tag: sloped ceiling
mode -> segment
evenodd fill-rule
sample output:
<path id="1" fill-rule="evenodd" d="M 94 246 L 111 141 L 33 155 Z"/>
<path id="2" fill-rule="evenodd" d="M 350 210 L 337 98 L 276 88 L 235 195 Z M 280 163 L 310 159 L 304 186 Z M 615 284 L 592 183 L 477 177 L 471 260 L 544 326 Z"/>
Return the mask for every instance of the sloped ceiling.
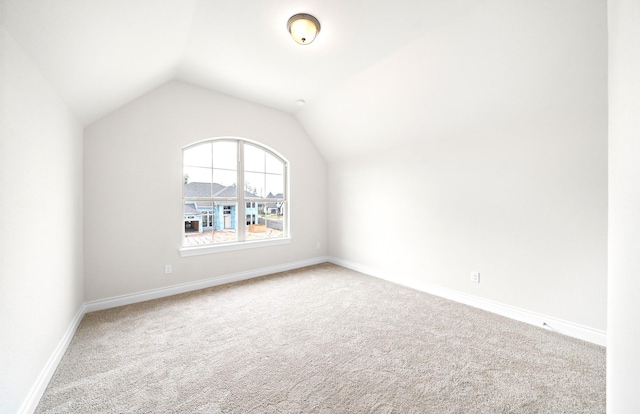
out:
<path id="1" fill-rule="evenodd" d="M 1 22 L 85 126 L 169 80 L 177 79 L 292 113 L 298 118 L 328 162 L 368 150 L 482 127 L 497 122 L 512 122 L 575 106 L 576 96 L 590 93 L 581 69 L 604 58 L 593 54 L 593 42 L 606 41 L 606 2 L 602 0 L 378 0 L 325 0 L 321 1 L 263 0 L 228 1 L 212 0 L 2 0 Z M 293 43 L 286 29 L 287 18 L 300 11 L 315 15 L 323 26 L 314 44 L 303 46 Z M 302 98 L 307 104 L 301 107 L 295 103 Z"/>

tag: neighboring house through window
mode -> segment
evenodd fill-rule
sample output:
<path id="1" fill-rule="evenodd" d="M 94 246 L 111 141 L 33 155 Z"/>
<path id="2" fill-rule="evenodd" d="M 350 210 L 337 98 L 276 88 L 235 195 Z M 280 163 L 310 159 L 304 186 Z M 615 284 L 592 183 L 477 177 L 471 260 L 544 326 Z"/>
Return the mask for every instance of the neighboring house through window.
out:
<path id="1" fill-rule="evenodd" d="M 274 151 L 256 142 L 237 138 L 217 138 L 198 142 L 183 148 L 183 213 L 184 227 L 182 247 L 186 249 L 205 246 L 238 245 L 244 242 L 257 242 L 277 239 L 288 238 L 287 196 L 288 162 Z M 239 220 L 243 216 L 247 220 Z"/>

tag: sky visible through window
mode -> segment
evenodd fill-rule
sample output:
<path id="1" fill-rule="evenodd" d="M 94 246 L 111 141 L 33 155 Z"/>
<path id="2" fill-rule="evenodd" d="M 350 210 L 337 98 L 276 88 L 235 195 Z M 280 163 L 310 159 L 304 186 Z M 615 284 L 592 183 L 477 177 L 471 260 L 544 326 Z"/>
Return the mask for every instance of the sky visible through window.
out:
<path id="1" fill-rule="evenodd" d="M 198 182 L 209 183 L 213 182 L 226 186 L 237 186 L 237 157 L 238 146 L 236 141 L 217 141 L 203 143 L 184 150 L 184 165 L 185 183 Z M 248 143 L 244 143 L 244 189 L 257 197 L 266 198 L 269 194 L 276 196 L 284 193 L 284 165 L 280 160 L 269 153 Z"/>

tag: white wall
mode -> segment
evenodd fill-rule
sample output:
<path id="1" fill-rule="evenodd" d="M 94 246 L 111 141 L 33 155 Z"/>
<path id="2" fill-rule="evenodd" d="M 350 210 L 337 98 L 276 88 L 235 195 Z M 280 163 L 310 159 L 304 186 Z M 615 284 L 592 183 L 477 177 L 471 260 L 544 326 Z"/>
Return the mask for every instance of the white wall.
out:
<path id="1" fill-rule="evenodd" d="M 477 110 L 491 113 L 485 126 L 476 129 L 454 128 L 455 133 L 424 133 L 408 142 L 404 136 L 397 137 L 400 145 L 329 162 L 329 243 L 331 256 L 422 283 L 429 283 L 599 330 L 605 330 L 607 318 L 607 51 L 605 3 L 590 2 L 589 15 L 581 17 L 589 24 L 571 26 L 570 20 L 558 19 L 552 29 L 567 33 L 556 52 L 560 57 L 571 56 L 566 65 L 560 60 L 548 76 L 533 78 L 528 71 L 509 73 L 510 81 L 537 82 L 527 86 L 544 98 L 532 106 L 538 109 L 515 118 L 492 112 L 508 104 L 517 108 L 522 102 L 518 95 L 511 94 L 508 102 L 492 103 Z M 481 271 L 481 284 L 470 283 L 470 271 Z M 530 38 L 531 53 L 550 44 L 544 43 L 537 45 Z M 458 119 L 460 125 L 467 125 L 464 111 Z M 426 108 L 423 123 L 431 122 Z M 407 125 L 399 124 L 398 130 L 401 135 Z M 511 55 L 500 57 L 508 61 Z"/>
<path id="2" fill-rule="evenodd" d="M 606 328 L 606 212 L 606 122 L 601 118 L 590 122 L 528 124 L 511 129 L 427 141 L 410 146 L 329 165 L 330 255 L 418 281 L 434 284 L 601 330 Z M 470 271 L 481 271 L 481 284 L 470 284 Z"/>
<path id="3" fill-rule="evenodd" d="M 0 118 L 1 132 L 0 153 L 0 413 L 17 412 L 47 362 L 62 339 L 83 301 L 82 242 L 82 129 L 63 103 L 9 34 L 0 26 L 1 65 L 0 86 L 1 95 Z"/>
<path id="4" fill-rule="evenodd" d="M 640 206 L 640 2 L 629 0 L 609 0 L 609 293 L 607 349 L 607 413 L 616 414 L 640 412 L 640 396 L 637 391 L 640 379 L 640 307 Z"/>
<path id="5" fill-rule="evenodd" d="M 221 276 L 324 256 L 327 244 L 326 215 L 326 164 L 298 123 L 291 115 L 173 80 L 89 126 L 85 132 L 84 184 L 85 206 L 85 268 L 86 300 L 90 301 Z M 219 136 L 243 137 L 258 141 L 278 151 L 290 161 L 291 244 L 182 258 L 178 254 L 182 235 L 182 213 L 181 190 L 182 182 L 181 147 L 196 141 Z M 164 264 L 173 264 L 173 274 L 164 275 Z"/>

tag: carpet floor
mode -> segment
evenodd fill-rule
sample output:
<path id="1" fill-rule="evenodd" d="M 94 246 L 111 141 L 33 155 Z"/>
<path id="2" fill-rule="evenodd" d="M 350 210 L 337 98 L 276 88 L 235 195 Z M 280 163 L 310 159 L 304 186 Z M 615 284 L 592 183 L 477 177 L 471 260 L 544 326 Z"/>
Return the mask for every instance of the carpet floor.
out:
<path id="1" fill-rule="evenodd" d="M 37 408 L 36 413 L 194 413 L 605 413 L 605 348 L 328 264 L 320 265 L 93 313 L 86 314 Z"/>

